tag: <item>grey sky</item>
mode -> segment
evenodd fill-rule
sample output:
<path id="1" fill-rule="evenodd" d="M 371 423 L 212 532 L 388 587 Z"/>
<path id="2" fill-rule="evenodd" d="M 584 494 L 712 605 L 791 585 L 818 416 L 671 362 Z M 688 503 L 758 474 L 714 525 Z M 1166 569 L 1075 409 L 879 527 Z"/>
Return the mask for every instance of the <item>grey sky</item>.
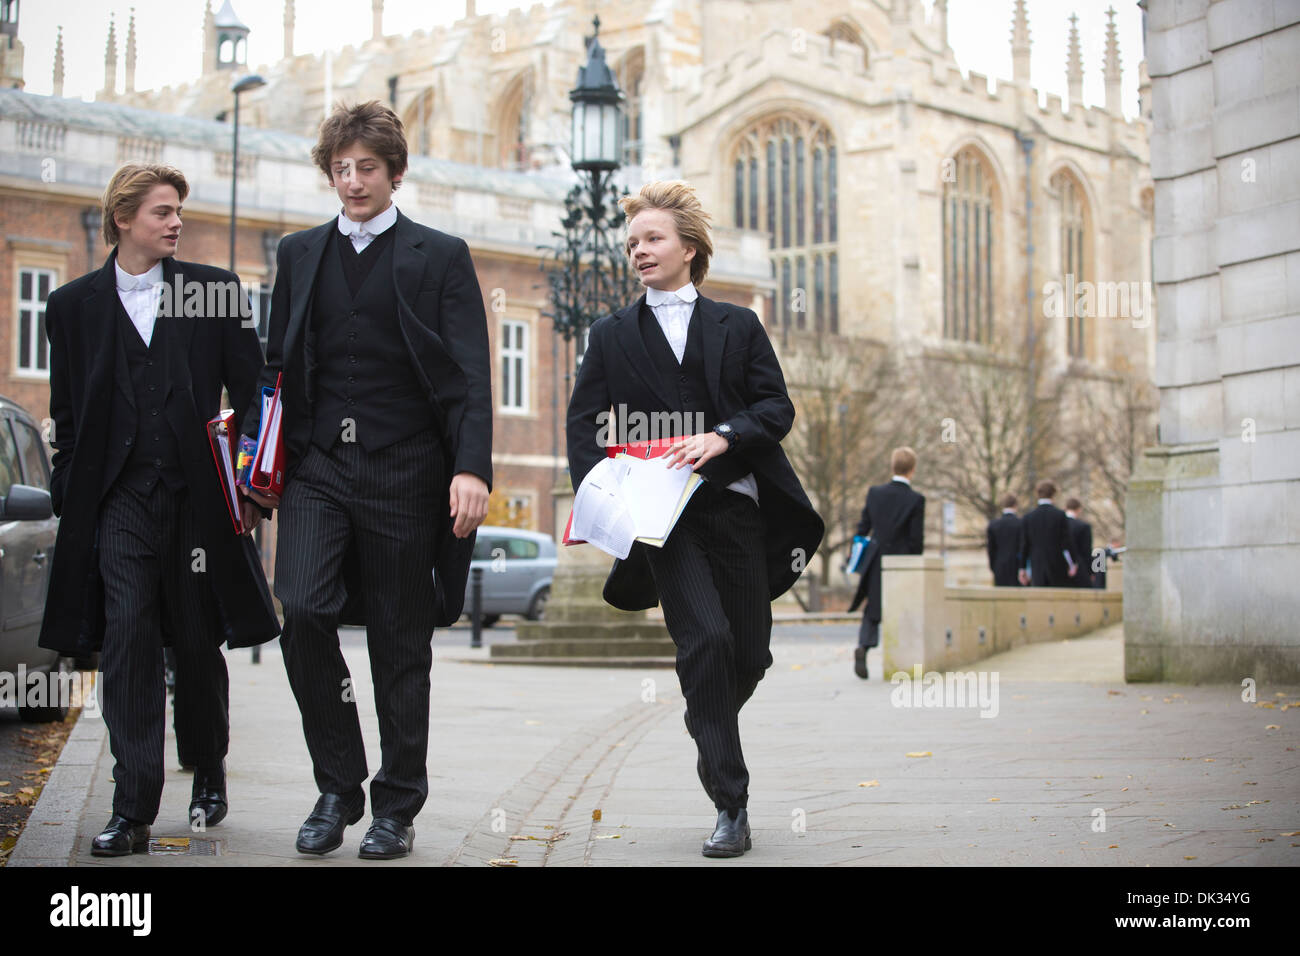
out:
<path id="1" fill-rule="evenodd" d="M 64 26 L 65 94 L 90 99 L 103 84 L 104 56 L 110 14 L 114 14 L 117 28 L 119 87 L 124 69 L 127 22 L 131 7 L 135 9 L 138 51 L 136 84 L 141 90 L 185 82 L 199 75 L 203 0 L 46 0 L 21 3 L 20 37 L 25 47 L 24 73 L 28 92 L 50 94 L 56 26 Z M 1065 62 L 1069 13 L 1077 12 L 1085 79 L 1083 100 L 1091 106 L 1104 103 L 1102 68 L 1107 8 L 1113 0 L 1028 0 L 1032 46 L 1031 76 L 1037 88 L 1066 97 Z M 949 38 L 960 66 L 995 78 L 1011 76 L 1009 37 L 1013 0 L 949 0 Z M 295 51 L 300 54 L 318 52 L 365 40 L 371 35 L 370 0 L 296 0 Z M 233 0 L 236 12 L 250 28 L 248 61 L 253 68 L 278 60 L 282 47 L 282 0 Z M 1123 110 L 1130 118 L 1137 113 L 1137 63 L 1142 59 L 1141 12 L 1132 0 L 1114 0 L 1123 72 Z M 385 32 L 404 33 L 452 22 L 464 12 L 464 0 L 385 0 Z M 478 13 L 502 13 L 524 4 L 508 0 L 477 0 Z M 822 29 L 820 18 L 807 29 Z M 814 5 L 796 4 L 800 13 Z"/>

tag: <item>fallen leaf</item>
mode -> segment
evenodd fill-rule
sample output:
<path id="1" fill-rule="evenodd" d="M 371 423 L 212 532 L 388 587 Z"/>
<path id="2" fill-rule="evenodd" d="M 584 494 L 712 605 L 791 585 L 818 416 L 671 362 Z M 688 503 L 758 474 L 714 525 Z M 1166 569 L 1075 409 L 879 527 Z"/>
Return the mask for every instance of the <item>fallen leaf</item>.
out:
<path id="1" fill-rule="evenodd" d="M 488 860 L 486 865 L 500 867 L 512 867 L 518 865 L 518 859 L 502 858 L 496 858 Z"/>
<path id="2" fill-rule="evenodd" d="M 796 664 L 791 665 L 790 669 L 793 671 L 802 670 L 804 665 L 796 663 Z"/>
<path id="3" fill-rule="evenodd" d="M 1116 844 L 1111 844 L 1113 845 L 1109 845 L 1108 848 L 1118 848 L 1118 845 Z"/>
<path id="4" fill-rule="evenodd" d="M 1193 855 L 1191 856 L 1184 856 L 1183 859 L 1188 861 L 1197 859 L 1197 857 Z"/>
<path id="5" fill-rule="evenodd" d="M 1000 798 L 996 797 L 991 797 L 988 802 L 1000 802 Z"/>
<path id="6" fill-rule="evenodd" d="M 1144 715 L 1149 714 L 1149 710 L 1145 709 L 1143 709 L 1139 712 Z"/>
<path id="7" fill-rule="evenodd" d="M 1266 725 L 1265 729 L 1267 730 L 1280 729 L 1280 725 L 1270 724 L 1271 725 Z"/>
<path id="8" fill-rule="evenodd" d="M 1294 831 L 1290 832 L 1281 833 L 1280 835 L 1284 837 L 1291 837 L 1300 836 L 1300 831 Z"/>
<path id="9" fill-rule="evenodd" d="M 1107 693 L 1112 696 L 1123 696 L 1122 692 L 1114 690 L 1108 690 Z"/>
<path id="10" fill-rule="evenodd" d="M 857 785 L 860 787 L 879 787 L 879 780 L 869 780 L 871 781 L 861 782 Z"/>
<path id="11" fill-rule="evenodd" d="M 620 839 L 622 834 L 602 834 L 596 836 L 595 839 Z"/>
<path id="12" fill-rule="evenodd" d="M 190 844 L 190 838 L 160 837 L 152 841 L 157 847 L 168 848 L 188 848 Z"/>
<path id="13" fill-rule="evenodd" d="M 1259 702 L 1254 705 L 1258 708 L 1271 709 L 1276 709 L 1276 705 L 1272 702 Z"/>
<path id="14" fill-rule="evenodd" d="M 1204 758 L 1204 762 L 1215 762 L 1215 758 Z"/>
<path id="15" fill-rule="evenodd" d="M 1126 787 L 1122 787 L 1124 788 L 1121 788 L 1121 792 L 1126 792 L 1130 788 Z"/>
<path id="16" fill-rule="evenodd" d="M 601 821 L 602 817 L 602 813 L 600 809 L 594 809 L 592 812 L 592 820 L 596 822 Z"/>
<path id="17" fill-rule="evenodd" d="M 933 752 L 927 751 L 922 751 L 920 752 L 909 752 L 905 754 L 906 757 L 913 758 L 931 757 Z"/>

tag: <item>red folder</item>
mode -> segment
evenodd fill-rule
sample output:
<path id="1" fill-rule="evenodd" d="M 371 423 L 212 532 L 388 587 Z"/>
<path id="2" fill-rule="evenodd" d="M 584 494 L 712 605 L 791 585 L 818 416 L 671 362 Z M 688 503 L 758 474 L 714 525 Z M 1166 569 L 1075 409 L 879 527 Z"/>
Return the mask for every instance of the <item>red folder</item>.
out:
<path id="1" fill-rule="evenodd" d="M 238 436 L 235 432 L 233 410 L 224 410 L 207 423 L 207 431 L 218 478 L 227 509 L 236 533 L 241 535 L 246 530 L 243 523 L 241 501 L 236 480 L 236 453 Z"/>
<path id="2" fill-rule="evenodd" d="M 282 374 L 277 377 L 275 388 L 268 394 L 264 388 L 263 413 L 259 429 L 256 455 L 249 473 L 248 484 L 254 490 L 278 497 L 283 494 L 285 458 L 283 434 L 281 386 Z"/>
<path id="3" fill-rule="evenodd" d="M 668 448 L 690 436 L 675 437 L 625 443 L 621 444 L 612 444 L 607 447 L 607 457 L 614 458 L 621 453 L 626 453 L 634 457 L 648 459 L 663 456 Z M 573 517 L 572 508 L 563 533 L 562 542 L 566 546 L 586 543 L 584 540 L 570 538 Z"/>

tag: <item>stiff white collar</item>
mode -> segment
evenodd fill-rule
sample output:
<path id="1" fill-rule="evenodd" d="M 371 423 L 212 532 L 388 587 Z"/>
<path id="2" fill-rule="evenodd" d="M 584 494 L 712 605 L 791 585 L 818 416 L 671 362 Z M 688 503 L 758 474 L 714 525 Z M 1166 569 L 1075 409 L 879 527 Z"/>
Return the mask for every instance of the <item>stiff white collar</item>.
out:
<path id="1" fill-rule="evenodd" d="M 143 274 L 136 276 L 125 271 L 115 259 L 114 264 L 116 272 L 116 285 L 118 290 L 122 292 L 150 289 L 154 284 L 163 282 L 163 268 L 161 259 Z"/>
<path id="2" fill-rule="evenodd" d="M 397 216 L 397 207 L 391 203 L 384 211 L 364 223 L 357 223 L 347 218 L 343 211 L 338 214 L 338 229 L 343 236 L 364 235 L 376 237 L 395 224 Z"/>
<path id="3" fill-rule="evenodd" d="M 910 486 L 911 482 L 908 478 L 898 475 L 894 475 L 892 480 L 902 482 Z"/>
<path id="4" fill-rule="evenodd" d="M 669 304 L 679 302 L 692 303 L 699 296 L 692 282 L 688 283 L 674 292 L 665 291 L 652 288 L 646 289 L 647 304 L 652 307 L 664 304 Z"/>

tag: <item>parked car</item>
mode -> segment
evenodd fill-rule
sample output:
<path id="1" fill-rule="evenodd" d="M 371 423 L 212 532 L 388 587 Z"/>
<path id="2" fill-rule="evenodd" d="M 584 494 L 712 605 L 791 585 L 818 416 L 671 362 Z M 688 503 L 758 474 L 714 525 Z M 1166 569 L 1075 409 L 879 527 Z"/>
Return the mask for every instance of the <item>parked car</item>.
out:
<path id="1" fill-rule="evenodd" d="M 514 528 L 481 526 L 478 531 L 466 593 L 465 614 L 471 613 L 472 603 L 473 569 L 483 568 L 483 626 L 494 626 L 502 614 L 520 614 L 533 621 L 543 617 L 557 560 L 556 542 L 548 535 Z"/>
<path id="2" fill-rule="evenodd" d="M 49 487 L 50 469 L 45 446 L 35 419 L 17 404 L 0 396 L 0 670 L 17 676 L 19 665 L 23 665 L 27 674 L 38 672 L 53 674 L 72 671 L 72 662 L 57 652 L 39 648 L 38 641 L 50 576 L 58 521 L 53 515 Z M 53 701 L 53 706 L 19 707 L 20 719 L 33 721 L 63 720 L 67 714 L 66 701 Z"/>

